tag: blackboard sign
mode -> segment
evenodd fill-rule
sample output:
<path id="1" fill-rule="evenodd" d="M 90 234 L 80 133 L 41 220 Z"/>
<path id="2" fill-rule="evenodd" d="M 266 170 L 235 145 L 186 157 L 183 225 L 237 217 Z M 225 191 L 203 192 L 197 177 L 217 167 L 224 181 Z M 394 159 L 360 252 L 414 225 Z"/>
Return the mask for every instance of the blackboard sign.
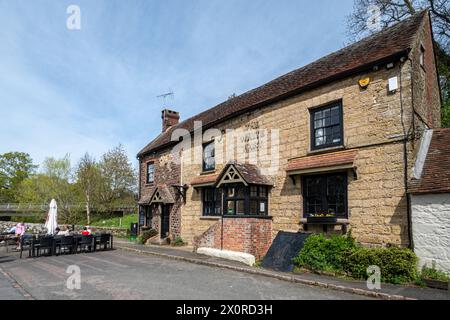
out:
<path id="1" fill-rule="evenodd" d="M 132 236 L 136 237 L 138 234 L 138 224 L 136 223 L 131 223 L 130 234 Z"/>
<path id="2" fill-rule="evenodd" d="M 297 233 L 283 232 L 283 231 L 278 233 L 262 263 L 263 268 L 271 269 L 284 272 L 290 272 L 294 270 L 294 265 L 292 259 L 296 257 L 303 247 L 306 239 L 311 234 L 307 233 Z"/>

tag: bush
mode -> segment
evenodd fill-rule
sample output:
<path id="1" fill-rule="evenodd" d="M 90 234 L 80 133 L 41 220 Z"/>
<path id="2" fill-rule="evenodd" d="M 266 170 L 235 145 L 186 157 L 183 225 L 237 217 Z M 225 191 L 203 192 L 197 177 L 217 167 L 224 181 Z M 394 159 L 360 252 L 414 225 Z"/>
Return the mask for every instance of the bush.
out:
<path id="1" fill-rule="evenodd" d="M 417 274 L 416 270 L 417 258 L 412 250 L 393 247 L 390 248 L 358 248 L 350 253 L 345 260 L 344 265 L 344 270 L 354 278 L 361 279 L 368 279 L 367 268 L 373 265 L 380 267 L 381 273 L 381 281 L 397 284 L 411 282 L 417 280 Z"/>
<path id="2" fill-rule="evenodd" d="M 174 241 L 173 244 L 173 246 L 184 246 L 185 244 L 185 243 L 181 237 L 179 236 L 177 236 Z"/>
<path id="3" fill-rule="evenodd" d="M 343 263 L 348 252 L 356 248 L 355 240 L 350 236 L 335 236 L 328 238 L 321 234 L 309 236 L 305 243 L 305 244 L 298 256 L 293 261 L 297 266 L 307 268 L 314 271 L 318 271 L 319 270 L 341 272 L 343 269 Z"/>
<path id="4" fill-rule="evenodd" d="M 151 230 L 142 231 L 139 237 L 138 236 L 137 242 L 141 244 L 145 244 L 146 243 L 148 239 L 155 237 L 159 233 L 155 230 L 153 229 L 149 229 Z"/>
<path id="5" fill-rule="evenodd" d="M 357 279 L 368 279 L 367 268 L 374 265 L 380 267 L 381 271 L 381 278 L 382 282 L 399 283 L 411 282 L 417 279 L 416 265 L 417 261 L 417 257 L 411 250 L 392 247 L 393 248 L 363 248 L 357 245 L 355 241 L 351 236 L 335 236 L 328 238 L 320 234 L 308 236 L 304 246 L 297 257 L 293 259 L 294 264 L 299 267 L 303 267 L 315 271 L 328 271 L 340 273 L 345 273 L 350 276 Z"/>

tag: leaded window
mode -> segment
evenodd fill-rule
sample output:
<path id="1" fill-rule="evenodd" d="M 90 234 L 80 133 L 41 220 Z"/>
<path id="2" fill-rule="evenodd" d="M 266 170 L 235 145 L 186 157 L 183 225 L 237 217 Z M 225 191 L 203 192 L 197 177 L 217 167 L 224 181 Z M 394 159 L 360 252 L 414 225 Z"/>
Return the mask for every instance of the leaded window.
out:
<path id="1" fill-rule="evenodd" d="M 222 194 L 220 189 L 212 188 L 204 188 L 202 191 L 203 214 L 205 216 L 220 216 L 222 211 Z"/>
<path id="2" fill-rule="evenodd" d="M 233 185 L 227 185 L 224 189 L 224 196 L 225 200 L 224 207 L 224 214 L 231 216 L 264 216 L 268 215 L 268 191 L 266 186 L 255 186 Z"/>
<path id="3" fill-rule="evenodd" d="M 312 176 L 304 176 L 303 181 L 304 213 L 306 218 L 325 217 L 347 218 L 347 173 L 334 173 L 336 174 L 331 174 Z"/>

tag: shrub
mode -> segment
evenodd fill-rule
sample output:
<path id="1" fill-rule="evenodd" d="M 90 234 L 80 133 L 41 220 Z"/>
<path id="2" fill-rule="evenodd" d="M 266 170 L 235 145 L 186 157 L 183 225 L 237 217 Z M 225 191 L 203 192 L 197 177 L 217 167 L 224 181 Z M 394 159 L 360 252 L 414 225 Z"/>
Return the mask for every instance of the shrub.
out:
<path id="1" fill-rule="evenodd" d="M 149 229 L 151 230 L 142 231 L 139 237 L 138 236 L 137 242 L 141 244 L 145 244 L 146 243 L 148 239 L 155 237 L 159 233 L 155 230 L 153 229 Z"/>
<path id="2" fill-rule="evenodd" d="M 354 278 L 363 279 L 367 279 L 367 267 L 374 265 L 380 267 L 381 273 L 381 281 L 398 284 L 399 283 L 413 282 L 417 277 L 416 267 L 417 259 L 416 255 L 411 250 L 393 247 L 389 248 L 359 248 L 351 251 L 346 258 L 343 264 L 346 272 Z"/>
<path id="3" fill-rule="evenodd" d="M 173 244 L 173 246 L 184 246 L 185 244 L 185 243 L 181 237 L 179 236 L 177 236 L 174 241 Z"/>
<path id="4" fill-rule="evenodd" d="M 356 248 L 356 244 L 351 235 L 347 236 L 335 236 L 328 238 L 321 234 L 308 236 L 304 246 L 297 257 L 292 260 L 298 266 L 307 268 L 314 271 L 322 270 L 325 271 L 335 271 L 339 272 L 343 270 L 343 263 L 348 252 Z"/>

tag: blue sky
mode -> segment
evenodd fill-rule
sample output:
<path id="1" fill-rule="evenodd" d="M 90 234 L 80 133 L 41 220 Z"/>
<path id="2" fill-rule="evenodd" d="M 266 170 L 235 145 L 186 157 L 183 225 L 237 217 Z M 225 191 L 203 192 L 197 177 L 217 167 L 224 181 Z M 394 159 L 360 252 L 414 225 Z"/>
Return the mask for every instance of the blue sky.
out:
<path id="1" fill-rule="evenodd" d="M 137 152 L 160 132 L 162 101 L 155 96 L 171 90 L 175 92 L 174 100 L 168 100 L 171 108 L 181 113 L 182 120 L 222 102 L 233 93 L 240 94 L 343 47 L 346 42 L 345 17 L 352 9 L 353 0 L 219 0 L 7 0 L 0 1 L 0 153 L 11 151 L 29 152 L 37 164 L 48 156 L 61 157 L 69 153 L 74 164 L 86 151 L 98 158 L 103 153 L 122 142 L 133 163 Z M 81 10 L 81 30 L 66 29 L 67 7 L 72 4 L 78 5 Z"/>

